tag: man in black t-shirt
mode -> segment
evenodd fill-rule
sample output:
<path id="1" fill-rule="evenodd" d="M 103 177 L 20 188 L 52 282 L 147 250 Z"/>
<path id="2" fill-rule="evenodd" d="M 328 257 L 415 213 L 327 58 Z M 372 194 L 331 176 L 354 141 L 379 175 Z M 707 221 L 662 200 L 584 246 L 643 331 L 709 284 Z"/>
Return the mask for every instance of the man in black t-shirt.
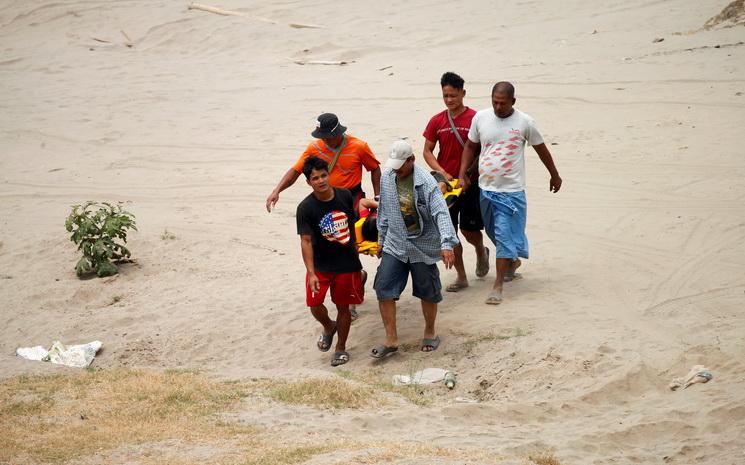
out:
<path id="1" fill-rule="evenodd" d="M 345 347 L 351 324 L 350 305 L 362 304 L 364 292 L 362 281 L 361 266 L 356 247 L 354 224 L 357 215 L 353 206 L 353 198 L 349 190 L 330 187 L 327 162 L 317 157 L 311 156 L 304 162 L 303 173 L 313 190 L 298 206 L 296 216 L 298 233 L 301 237 L 301 251 L 306 270 L 306 302 L 316 320 L 325 328 L 317 343 L 318 349 L 324 352 L 330 350 L 334 335 L 339 333 L 331 366 L 337 366 L 345 363 L 350 359 Z M 337 308 L 337 321 L 330 320 L 323 301 L 330 287 L 331 298 Z"/>

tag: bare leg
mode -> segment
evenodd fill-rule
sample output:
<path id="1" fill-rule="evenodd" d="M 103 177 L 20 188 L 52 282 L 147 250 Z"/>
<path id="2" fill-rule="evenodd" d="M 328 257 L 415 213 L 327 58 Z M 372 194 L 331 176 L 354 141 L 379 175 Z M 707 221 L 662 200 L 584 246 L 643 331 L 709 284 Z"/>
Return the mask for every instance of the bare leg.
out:
<path id="1" fill-rule="evenodd" d="M 459 244 L 453 248 L 454 256 L 454 266 L 457 276 L 455 281 L 446 287 L 446 291 L 451 292 L 456 292 L 469 286 L 463 260 L 463 248 L 461 244 Z"/>
<path id="2" fill-rule="evenodd" d="M 349 308 L 351 314 L 351 318 L 354 322 L 359 316 L 357 309 L 357 305 L 350 305 Z M 360 273 L 361 273 L 361 287 L 363 291 L 368 277 L 368 273 L 363 269 Z"/>
<path id="3" fill-rule="evenodd" d="M 468 242 L 473 245 L 476 252 L 477 262 L 476 273 L 478 277 L 483 277 L 488 273 L 489 265 L 487 252 L 483 243 L 483 234 L 479 231 L 475 231 L 461 230 L 461 231 Z"/>
<path id="4" fill-rule="evenodd" d="M 510 262 L 510 266 L 504 277 L 504 282 L 508 282 L 522 278 L 520 274 L 516 272 L 521 265 L 522 261 L 518 258 Z"/>
<path id="5" fill-rule="evenodd" d="M 352 320 L 349 305 L 337 305 L 337 318 L 336 322 L 337 334 L 337 342 L 335 348 L 337 352 L 345 351 L 346 342 L 350 331 L 351 321 Z"/>
<path id="6" fill-rule="evenodd" d="M 498 258 L 496 261 L 496 267 L 497 275 L 493 286 L 493 290 L 501 292 L 503 287 L 504 277 L 508 271 L 512 262 L 512 259 L 502 258 Z"/>
<path id="7" fill-rule="evenodd" d="M 478 231 L 461 230 L 463 235 L 469 243 L 473 245 L 476 251 L 478 259 L 479 258 L 483 257 L 484 252 L 483 235 L 481 231 L 476 230 Z"/>
<path id="8" fill-rule="evenodd" d="M 326 335 L 330 335 L 334 330 L 335 326 L 335 322 L 330 319 L 328 315 L 328 311 L 324 304 L 315 307 L 311 307 L 311 312 L 315 319 L 320 323 L 321 323 L 324 329 L 323 334 Z"/>
<path id="9" fill-rule="evenodd" d="M 512 262 L 512 260 L 508 258 L 496 258 L 496 267 L 497 275 L 491 292 L 486 301 L 487 304 L 497 305 L 502 302 L 502 295 L 504 278 L 508 271 Z"/>
<path id="10" fill-rule="evenodd" d="M 425 326 L 422 344 L 421 351 L 426 352 L 431 352 L 437 349 L 440 343 L 440 338 L 436 334 L 435 327 L 435 323 L 437 312 L 437 304 L 423 300 L 421 302 L 423 315 L 425 320 Z"/>
<path id="11" fill-rule="evenodd" d="M 398 343 L 396 321 L 396 302 L 393 300 L 383 300 L 378 302 L 382 321 L 386 332 L 386 337 L 384 345 L 388 347 L 398 347 Z"/>
<path id="12" fill-rule="evenodd" d="M 425 325 L 424 333 L 423 337 L 426 339 L 431 339 L 435 338 L 436 334 L 435 329 L 435 322 L 437 314 L 437 303 L 430 302 L 423 300 L 421 302 L 423 317 L 424 315 Z"/>

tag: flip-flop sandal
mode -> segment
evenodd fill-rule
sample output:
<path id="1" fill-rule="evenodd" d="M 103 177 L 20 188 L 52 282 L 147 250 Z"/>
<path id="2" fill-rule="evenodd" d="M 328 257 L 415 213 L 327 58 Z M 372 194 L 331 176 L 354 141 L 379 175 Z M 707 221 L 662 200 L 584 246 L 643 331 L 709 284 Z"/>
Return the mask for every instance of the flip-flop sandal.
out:
<path id="1" fill-rule="evenodd" d="M 373 348 L 370 355 L 374 358 L 381 359 L 391 355 L 397 353 L 399 347 L 390 347 L 383 345 Z"/>
<path id="2" fill-rule="evenodd" d="M 425 337 L 422 341 L 421 352 L 432 352 L 436 350 L 439 346 L 441 341 L 439 336 L 435 336 L 437 337 L 430 339 Z M 425 348 L 430 347 L 430 350 Z"/>
<path id="3" fill-rule="evenodd" d="M 344 351 L 338 351 L 334 353 L 334 356 L 331 362 L 331 366 L 337 366 L 342 365 L 348 362 L 350 357 L 348 352 Z"/>
<path id="4" fill-rule="evenodd" d="M 330 349 L 333 342 L 334 335 L 336 334 L 337 329 L 335 324 L 331 334 L 327 335 L 323 334 L 318 338 L 317 345 L 318 349 L 322 352 L 326 352 Z"/>
<path id="5" fill-rule="evenodd" d="M 482 262 L 477 264 L 475 273 L 477 277 L 483 277 L 487 275 L 489 271 L 490 264 L 489 259 L 489 248 L 484 246 L 486 259 Z"/>
<path id="6" fill-rule="evenodd" d="M 518 259 L 513 261 L 513 267 L 517 261 L 517 267 L 513 268 L 512 266 L 507 270 L 503 278 L 503 282 L 509 282 L 523 278 L 522 277 L 521 273 L 515 271 L 521 266 L 522 262 Z"/>
<path id="7" fill-rule="evenodd" d="M 469 285 L 468 283 L 464 283 L 458 282 L 457 281 L 450 284 L 446 287 L 446 291 L 449 292 L 457 292 L 468 287 Z"/>
<path id="8" fill-rule="evenodd" d="M 502 292 L 496 291 L 492 291 L 489 295 L 485 301 L 486 304 L 491 305 L 498 305 L 502 303 L 503 299 Z"/>
<path id="9" fill-rule="evenodd" d="M 516 280 L 522 279 L 522 274 L 518 272 L 509 272 L 507 273 L 506 273 L 503 279 L 504 282 L 510 282 Z"/>

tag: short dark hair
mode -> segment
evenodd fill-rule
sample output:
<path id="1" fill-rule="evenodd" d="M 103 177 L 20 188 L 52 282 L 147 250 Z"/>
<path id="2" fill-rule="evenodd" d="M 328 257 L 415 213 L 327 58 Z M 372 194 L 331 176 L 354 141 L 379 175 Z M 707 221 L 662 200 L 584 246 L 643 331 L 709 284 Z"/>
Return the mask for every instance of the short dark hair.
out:
<path id="1" fill-rule="evenodd" d="M 492 89 L 492 95 L 496 93 L 502 93 L 507 95 L 510 99 L 514 99 L 515 89 L 513 85 L 509 82 L 505 81 L 500 81 L 495 84 Z"/>
<path id="2" fill-rule="evenodd" d="M 314 170 L 324 170 L 328 172 L 328 163 L 322 159 L 318 157 L 314 156 L 308 156 L 304 162 L 303 166 L 302 171 L 306 178 L 309 179 L 312 171 Z"/>
<path id="3" fill-rule="evenodd" d="M 452 72 L 445 72 L 441 78 L 441 87 L 450 86 L 456 89 L 464 89 L 464 79 L 458 75 Z"/>

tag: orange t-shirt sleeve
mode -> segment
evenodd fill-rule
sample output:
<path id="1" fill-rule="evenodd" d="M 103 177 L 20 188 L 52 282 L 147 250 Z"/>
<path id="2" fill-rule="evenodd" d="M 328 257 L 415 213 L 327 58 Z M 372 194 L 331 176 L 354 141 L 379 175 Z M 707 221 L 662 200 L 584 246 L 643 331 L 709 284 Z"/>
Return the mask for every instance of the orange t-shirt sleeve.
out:
<path id="1" fill-rule="evenodd" d="M 372 171 L 379 167 L 380 163 L 377 159 L 367 143 L 363 142 L 360 152 L 362 164 L 366 169 L 368 171 Z"/>
<path id="2" fill-rule="evenodd" d="M 303 166 L 305 161 L 314 149 L 311 143 L 308 146 L 297 161 L 291 168 L 298 173 L 302 173 Z"/>

